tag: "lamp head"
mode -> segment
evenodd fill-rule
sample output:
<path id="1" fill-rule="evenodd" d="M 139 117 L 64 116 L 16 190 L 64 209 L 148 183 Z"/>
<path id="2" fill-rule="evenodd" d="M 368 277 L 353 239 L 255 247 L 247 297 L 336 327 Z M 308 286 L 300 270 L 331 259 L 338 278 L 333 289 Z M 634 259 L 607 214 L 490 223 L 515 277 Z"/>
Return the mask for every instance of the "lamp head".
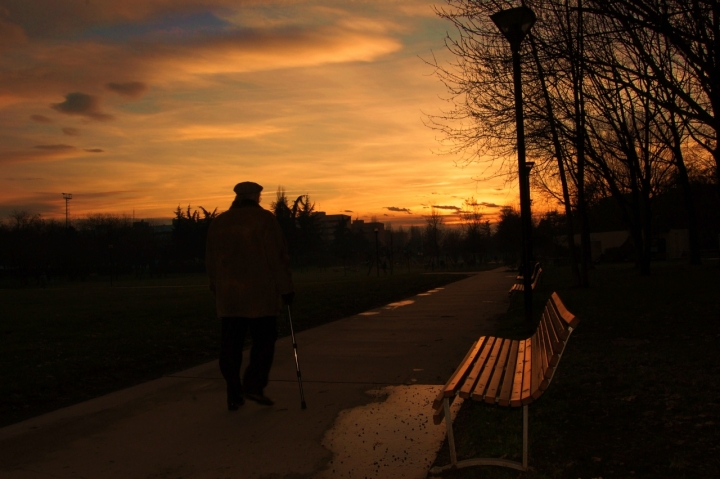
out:
<path id="1" fill-rule="evenodd" d="M 537 17 L 533 11 L 527 7 L 523 6 L 499 11 L 489 17 L 510 43 L 513 48 L 519 47 L 520 44 L 535 23 Z"/>

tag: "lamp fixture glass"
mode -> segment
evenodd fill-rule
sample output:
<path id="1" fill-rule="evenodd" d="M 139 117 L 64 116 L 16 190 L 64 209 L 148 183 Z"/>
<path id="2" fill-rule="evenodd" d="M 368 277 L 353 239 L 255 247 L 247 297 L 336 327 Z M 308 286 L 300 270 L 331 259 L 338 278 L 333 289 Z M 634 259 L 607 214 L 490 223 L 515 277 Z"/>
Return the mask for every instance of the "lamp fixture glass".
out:
<path id="1" fill-rule="evenodd" d="M 534 12 L 528 7 L 522 6 L 514 8 L 499 11 L 490 16 L 491 19 L 508 41 L 514 46 L 518 46 L 533 26 L 537 18 Z"/>

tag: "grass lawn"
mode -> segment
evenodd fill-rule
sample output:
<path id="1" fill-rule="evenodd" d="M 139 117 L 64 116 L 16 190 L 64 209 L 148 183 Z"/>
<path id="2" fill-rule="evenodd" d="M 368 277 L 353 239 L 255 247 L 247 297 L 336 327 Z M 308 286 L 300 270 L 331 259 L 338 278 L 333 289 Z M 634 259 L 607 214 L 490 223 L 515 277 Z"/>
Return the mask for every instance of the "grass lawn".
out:
<path id="1" fill-rule="evenodd" d="M 551 385 L 544 395 L 529 407 L 530 454 L 529 464 L 533 469 L 527 473 L 490 466 L 475 467 L 446 472 L 442 477 L 454 479 L 482 477 L 487 478 L 701 478 L 720 477 L 720 309 L 720 269 L 716 263 L 699 267 L 669 263 L 654 265 L 652 276 L 642 277 L 629 265 L 601 265 L 591 272 L 591 289 L 574 289 L 566 271 L 548 266 L 536 295 L 536 311 L 540 309 L 552 291 L 557 291 L 565 304 L 581 321 L 572 335 Z M 476 456 L 500 457 L 521 461 L 522 444 L 521 429 L 523 410 L 502 408 L 464 401 L 454 427 L 459 460 Z M 518 295 L 498 333 L 506 337 L 527 337 L 532 333 L 523 324 L 521 299 Z M 436 459 L 436 465 L 449 464 L 446 442 Z"/>
<path id="2" fill-rule="evenodd" d="M 204 275 L 185 275 L 156 279 L 116 279 L 111 287 L 108 279 L 76 283 L 52 284 L 49 288 L 0 289 L 1 312 L 0 321 L 0 427 L 215 359 L 219 351 L 220 324 L 215 315 L 214 302 Z M 464 275 L 408 273 L 404 271 L 385 276 L 366 275 L 364 271 L 344 273 L 341 268 L 321 271 L 299 272 L 294 275 L 297 295 L 293 309 L 293 319 L 296 332 L 386 304 L 461 279 Z M 285 319 L 279 322 L 281 336 L 290 334 Z"/>

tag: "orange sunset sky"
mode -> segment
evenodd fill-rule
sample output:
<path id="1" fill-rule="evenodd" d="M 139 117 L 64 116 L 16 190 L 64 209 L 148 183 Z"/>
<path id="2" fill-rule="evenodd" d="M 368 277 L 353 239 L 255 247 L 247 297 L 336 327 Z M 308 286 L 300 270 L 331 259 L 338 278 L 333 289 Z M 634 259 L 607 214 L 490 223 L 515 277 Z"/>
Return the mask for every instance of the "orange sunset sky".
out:
<path id="1" fill-rule="evenodd" d="M 318 210 L 403 225 L 421 224 L 433 205 L 448 215 L 469 196 L 489 205 L 483 211 L 492 217 L 501 205 L 518 203 L 516 189 L 500 180 L 477 183 L 472 179 L 487 173 L 482 166 L 456 167 L 457 156 L 442 155 L 437 133 L 422 124 L 426 114 L 440 114 L 446 90 L 423 59 L 449 60 L 442 43 L 450 24 L 434 15 L 433 2 L 421 0 L 312 1 L 296 0 L 0 0 L 0 218 L 20 209 L 51 218 L 65 217 L 62 192 L 74 194 L 69 207 L 72 219 L 91 213 L 135 214 L 136 218 L 170 218 L 177 205 L 226 210 L 233 198 L 232 188 L 238 181 L 253 180 L 265 186 L 263 205 L 267 208 L 282 184 L 290 197 L 309 193 Z"/>

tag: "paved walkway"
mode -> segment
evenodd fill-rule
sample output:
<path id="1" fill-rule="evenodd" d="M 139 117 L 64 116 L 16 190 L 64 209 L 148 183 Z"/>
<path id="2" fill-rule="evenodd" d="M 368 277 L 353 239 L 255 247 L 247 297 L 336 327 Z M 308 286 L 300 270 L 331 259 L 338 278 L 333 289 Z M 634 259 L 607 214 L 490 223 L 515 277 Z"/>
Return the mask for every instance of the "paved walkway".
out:
<path id="1" fill-rule="evenodd" d="M 515 276 L 501 269 L 481 273 L 436 290 L 297 334 L 307 409 L 301 410 L 290 338 L 279 339 L 267 394 L 277 402 L 270 408 L 248 403 L 232 414 L 225 408 L 225 388 L 216 361 L 0 429 L 0 477 L 7 479 L 32 478 L 182 478 L 243 479 L 357 477 L 424 477 L 444 437 L 444 427 L 432 425 L 430 402 L 475 338 L 489 330 L 495 319 L 507 309 L 508 290 Z"/>

